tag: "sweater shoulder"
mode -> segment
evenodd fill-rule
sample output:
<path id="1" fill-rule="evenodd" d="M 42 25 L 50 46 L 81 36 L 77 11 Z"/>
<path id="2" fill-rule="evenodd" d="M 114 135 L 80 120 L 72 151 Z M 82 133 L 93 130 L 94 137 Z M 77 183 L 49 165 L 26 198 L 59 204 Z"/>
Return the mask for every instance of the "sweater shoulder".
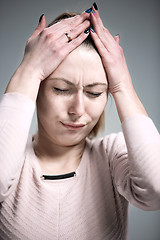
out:
<path id="1" fill-rule="evenodd" d="M 89 147 L 90 151 L 101 155 L 103 153 L 107 154 L 108 155 L 115 153 L 113 152 L 118 152 L 125 148 L 126 151 L 126 146 L 124 136 L 122 132 L 117 132 L 119 133 L 112 133 L 107 135 L 103 137 L 92 140 L 87 139 L 87 143 Z"/>

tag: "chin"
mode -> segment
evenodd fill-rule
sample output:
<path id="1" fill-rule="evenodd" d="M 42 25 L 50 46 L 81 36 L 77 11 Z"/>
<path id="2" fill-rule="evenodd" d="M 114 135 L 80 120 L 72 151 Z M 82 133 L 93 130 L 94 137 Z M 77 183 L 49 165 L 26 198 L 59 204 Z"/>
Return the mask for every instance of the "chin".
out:
<path id="1" fill-rule="evenodd" d="M 60 146 L 67 147 L 68 147 L 80 144 L 85 141 L 86 137 L 87 136 L 77 136 L 70 135 L 66 136 L 61 136 L 61 138 L 57 138 L 56 141 L 56 142 L 54 141 L 56 144 Z"/>

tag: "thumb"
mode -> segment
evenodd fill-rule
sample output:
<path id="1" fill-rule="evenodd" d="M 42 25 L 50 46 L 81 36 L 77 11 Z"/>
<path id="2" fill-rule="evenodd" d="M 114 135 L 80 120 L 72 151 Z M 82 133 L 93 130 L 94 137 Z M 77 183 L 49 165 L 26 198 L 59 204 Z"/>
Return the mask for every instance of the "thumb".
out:
<path id="1" fill-rule="evenodd" d="M 39 35 L 39 33 L 43 31 L 46 27 L 47 25 L 46 18 L 44 14 L 42 14 L 39 20 L 39 23 L 32 35 L 31 34 L 30 40 L 34 38 Z"/>

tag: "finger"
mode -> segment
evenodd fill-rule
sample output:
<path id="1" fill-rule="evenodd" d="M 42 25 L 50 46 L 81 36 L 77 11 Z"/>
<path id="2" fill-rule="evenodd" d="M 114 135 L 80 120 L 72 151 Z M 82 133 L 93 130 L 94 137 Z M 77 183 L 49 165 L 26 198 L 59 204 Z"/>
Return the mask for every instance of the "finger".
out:
<path id="1" fill-rule="evenodd" d="M 91 21 L 87 20 L 85 21 L 73 29 L 72 28 L 69 32 L 68 30 L 68 34 L 72 40 L 76 38 L 82 33 L 84 33 L 85 30 L 89 28 L 90 24 L 90 22 Z M 65 39 L 68 40 L 70 39 Z"/>
<path id="2" fill-rule="evenodd" d="M 92 11 L 91 14 L 91 22 L 93 25 L 94 29 L 99 36 L 99 37 L 103 37 L 104 33 L 106 33 L 106 38 L 107 36 L 108 40 L 113 40 L 113 38 L 108 29 L 105 28 L 101 19 L 100 18 L 98 11 L 96 11 L 96 18 L 95 16 Z"/>
<path id="3" fill-rule="evenodd" d="M 47 24 L 46 20 L 45 15 L 42 15 L 40 18 L 39 24 L 38 25 L 33 33 L 30 38 L 30 40 L 34 38 L 40 34 L 40 32 L 41 32 L 46 28 Z"/>
<path id="4" fill-rule="evenodd" d="M 73 26 L 74 27 L 79 25 L 85 21 L 87 18 L 89 21 L 90 15 L 88 13 L 84 12 L 83 11 L 80 15 L 76 15 L 76 16 L 71 18 L 65 19 L 67 24 L 70 23 L 72 27 Z"/>
<path id="5" fill-rule="evenodd" d="M 100 26 L 97 20 L 97 16 L 95 17 L 92 12 L 91 14 L 91 22 L 95 31 L 105 47 L 107 47 L 105 48 L 109 50 L 107 51 L 111 51 L 115 46 L 115 42 L 116 43 L 113 37 L 107 28 L 106 29 L 103 25 L 103 28 L 101 24 Z"/>
<path id="6" fill-rule="evenodd" d="M 56 41 L 56 48 L 59 48 L 57 49 L 64 47 L 62 46 L 68 47 L 68 42 L 71 45 L 75 45 L 75 43 L 79 44 L 80 45 L 82 43 L 81 40 L 84 41 L 84 40 L 89 34 L 89 30 L 86 34 L 86 29 L 89 29 L 90 23 L 87 19 L 86 21 L 77 27 L 73 30 L 67 33 L 63 33 Z M 53 40 L 53 44 L 55 47 L 55 40 Z M 77 39 L 78 37 L 78 41 Z M 77 44 L 76 46 L 78 46 Z M 72 50 L 72 47 L 71 48 Z"/>
<path id="7" fill-rule="evenodd" d="M 80 15 L 76 16 L 76 18 L 74 17 L 68 19 L 62 20 L 62 23 L 56 24 L 50 27 L 50 29 L 47 28 L 47 34 L 53 36 L 53 40 L 59 41 L 62 45 L 66 42 L 71 41 L 68 39 L 73 39 L 77 37 L 80 34 L 86 30 L 90 25 L 90 20 L 86 19 L 86 15 L 89 15 L 86 13 L 82 13 L 83 15 L 81 18 Z M 85 14 L 85 18 L 83 18 L 84 16 Z M 84 21 L 82 20 L 85 19 Z M 77 24 L 78 23 L 80 24 Z"/>
<path id="8" fill-rule="evenodd" d="M 95 44 L 95 46 L 96 46 L 99 53 L 102 58 L 105 57 L 107 59 L 108 58 L 110 53 L 109 52 L 105 47 L 104 45 L 97 34 L 94 32 L 94 34 L 91 30 L 90 34 Z"/>
<path id="9" fill-rule="evenodd" d="M 89 33 L 85 34 L 87 33 L 82 32 L 77 38 L 73 39 L 70 43 L 66 43 L 63 48 L 61 48 L 62 53 L 66 56 L 75 49 L 79 46 L 80 46 L 83 41 L 88 37 Z"/>
<path id="10" fill-rule="evenodd" d="M 102 20 L 101 20 L 97 5 L 96 4 L 96 9 L 93 3 L 92 8 L 92 10 L 91 15 L 95 15 L 94 16 L 96 19 L 99 25 L 103 28 L 104 26 Z"/>
<path id="11" fill-rule="evenodd" d="M 114 38 L 117 43 L 119 44 L 120 39 L 120 35 L 118 33 Z"/>
<path id="12" fill-rule="evenodd" d="M 114 42 L 113 41 L 113 37 L 108 30 L 108 29 L 105 28 L 102 21 L 99 13 L 97 4 L 95 2 L 92 6 L 92 11 L 90 15 L 91 15 L 91 21 L 96 32 L 99 36 L 99 37 L 103 42 L 104 44 L 107 38 L 110 43 Z"/>
<path id="13" fill-rule="evenodd" d="M 84 12 L 80 15 L 76 15 L 76 16 L 64 19 L 63 19 L 59 22 L 55 24 L 54 24 L 48 28 L 49 32 L 50 33 L 54 31 L 54 32 L 56 31 L 67 32 L 79 25 L 83 23 L 86 19 L 89 19 L 89 14 Z"/>

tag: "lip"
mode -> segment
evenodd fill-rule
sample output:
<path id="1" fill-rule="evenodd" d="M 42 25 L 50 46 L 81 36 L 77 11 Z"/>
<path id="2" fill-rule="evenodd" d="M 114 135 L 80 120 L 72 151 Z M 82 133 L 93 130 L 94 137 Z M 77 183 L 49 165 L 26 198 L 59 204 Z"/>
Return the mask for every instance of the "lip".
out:
<path id="1" fill-rule="evenodd" d="M 82 123 L 72 123 L 64 122 L 66 123 L 61 122 L 64 127 L 71 130 L 79 130 L 83 128 L 86 124 Z"/>

